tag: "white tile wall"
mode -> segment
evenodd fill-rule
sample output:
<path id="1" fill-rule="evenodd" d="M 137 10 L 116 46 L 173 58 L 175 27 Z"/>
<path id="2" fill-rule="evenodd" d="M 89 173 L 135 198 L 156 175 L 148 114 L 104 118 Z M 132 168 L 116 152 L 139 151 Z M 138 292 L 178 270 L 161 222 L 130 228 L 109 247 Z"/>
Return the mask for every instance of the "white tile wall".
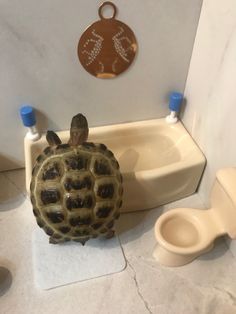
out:
<path id="1" fill-rule="evenodd" d="M 150 0 L 144 1 L 138 0 L 118 0 L 114 1 L 119 10 L 117 18 L 128 24 L 136 34 L 139 46 L 137 58 L 129 70 L 119 77 L 112 80 L 99 80 L 86 73 L 78 61 L 76 49 L 79 38 L 85 28 L 91 23 L 98 19 L 97 11 L 100 1 L 88 0 L 84 1 L 78 0 L 65 1 L 61 0 L 42 0 L 38 1 L 26 0 L 0 0 L 0 120 L 0 170 L 17 166 L 23 163 L 23 138 L 25 131 L 21 125 L 18 114 L 20 104 L 26 102 L 32 103 L 40 112 L 38 116 L 41 128 L 65 129 L 69 127 L 71 116 L 79 112 L 85 113 L 91 126 L 159 117 L 163 117 L 167 112 L 167 94 L 173 89 L 183 91 L 187 74 L 201 6 L 202 0 Z"/>
<path id="2" fill-rule="evenodd" d="M 235 0 L 205 0 L 203 3 L 202 11 L 200 20 L 188 77 L 185 92 L 187 100 L 187 104 L 184 116 L 184 122 L 188 129 L 199 145 L 206 156 L 208 164 L 198 193 L 209 206 L 209 193 L 218 168 L 236 166 L 236 142 L 235 138 L 236 134 L 236 85 L 235 81 L 236 73 L 236 4 Z M 231 244 L 232 251 L 236 254 L 236 244 L 234 240 Z"/>

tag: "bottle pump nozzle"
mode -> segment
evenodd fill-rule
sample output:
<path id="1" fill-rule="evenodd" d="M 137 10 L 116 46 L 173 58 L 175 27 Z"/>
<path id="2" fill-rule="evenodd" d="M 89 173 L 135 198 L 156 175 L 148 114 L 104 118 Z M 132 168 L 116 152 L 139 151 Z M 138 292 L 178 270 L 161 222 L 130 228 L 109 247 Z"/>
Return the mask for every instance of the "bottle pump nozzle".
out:
<path id="1" fill-rule="evenodd" d="M 36 127 L 36 122 L 35 113 L 33 107 L 32 107 L 28 105 L 25 105 L 20 108 L 20 113 L 22 121 L 24 126 L 28 128 L 28 131 L 26 135 L 27 138 L 33 141 L 37 141 L 40 137 L 40 135 Z"/>
<path id="2" fill-rule="evenodd" d="M 169 101 L 169 105 L 170 113 L 166 118 L 166 122 L 172 124 L 177 122 L 178 120 L 177 113 L 179 112 L 183 99 L 183 94 L 182 94 L 178 92 L 172 92 L 170 95 Z"/>

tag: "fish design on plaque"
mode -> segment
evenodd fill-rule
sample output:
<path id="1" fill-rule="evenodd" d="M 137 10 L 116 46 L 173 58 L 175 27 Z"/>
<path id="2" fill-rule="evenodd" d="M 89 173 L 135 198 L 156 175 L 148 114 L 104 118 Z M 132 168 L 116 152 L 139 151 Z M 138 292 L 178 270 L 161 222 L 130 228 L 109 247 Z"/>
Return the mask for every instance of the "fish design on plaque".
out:
<path id="1" fill-rule="evenodd" d="M 116 20 L 117 10 L 116 6 L 111 1 L 106 1 L 100 5 L 98 12 L 100 19 L 87 28 L 80 38 L 78 46 L 78 56 L 81 63 L 85 70 L 97 78 L 112 78 L 117 76 L 129 68 L 133 61 L 137 50 L 137 42 L 133 31 L 124 23 L 118 20 Z M 103 12 L 105 6 L 112 8 L 113 13 L 111 17 L 104 17 Z"/>

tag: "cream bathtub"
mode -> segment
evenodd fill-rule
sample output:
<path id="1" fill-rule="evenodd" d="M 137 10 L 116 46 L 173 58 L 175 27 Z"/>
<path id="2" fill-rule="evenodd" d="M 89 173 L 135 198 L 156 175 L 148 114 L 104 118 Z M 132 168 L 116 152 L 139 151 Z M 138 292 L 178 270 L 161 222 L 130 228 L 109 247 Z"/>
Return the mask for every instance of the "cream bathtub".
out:
<path id="1" fill-rule="evenodd" d="M 205 158 L 186 130 L 180 122 L 173 125 L 168 125 L 164 119 L 150 120 L 116 125 L 97 127 L 90 129 L 89 141 L 104 143 L 115 155 L 119 162 L 124 181 L 124 196 L 122 210 L 127 212 L 152 208 L 187 196 L 195 192 L 197 188 L 205 166 Z M 31 173 L 34 162 L 37 156 L 47 145 L 44 135 L 36 142 L 31 142 L 25 138 L 26 181 L 26 185 L 28 192 L 31 177 Z M 63 142 L 68 142 L 69 131 L 62 131 L 57 133 Z"/>

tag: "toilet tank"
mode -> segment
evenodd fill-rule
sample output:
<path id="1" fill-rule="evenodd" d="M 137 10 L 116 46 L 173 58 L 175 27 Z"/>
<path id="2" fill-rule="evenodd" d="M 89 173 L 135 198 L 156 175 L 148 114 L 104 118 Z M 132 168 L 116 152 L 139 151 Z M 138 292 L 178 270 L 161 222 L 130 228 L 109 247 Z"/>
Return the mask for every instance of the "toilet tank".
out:
<path id="1" fill-rule="evenodd" d="M 225 232 L 222 233 L 228 234 L 231 238 L 236 239 L 236 168 L 225 168 L 218 171 L 216 175 L 216 179 L 212 189 L 211 196 L 211 206 L 217 214 L 217 217 L 222 228 Z"/>

